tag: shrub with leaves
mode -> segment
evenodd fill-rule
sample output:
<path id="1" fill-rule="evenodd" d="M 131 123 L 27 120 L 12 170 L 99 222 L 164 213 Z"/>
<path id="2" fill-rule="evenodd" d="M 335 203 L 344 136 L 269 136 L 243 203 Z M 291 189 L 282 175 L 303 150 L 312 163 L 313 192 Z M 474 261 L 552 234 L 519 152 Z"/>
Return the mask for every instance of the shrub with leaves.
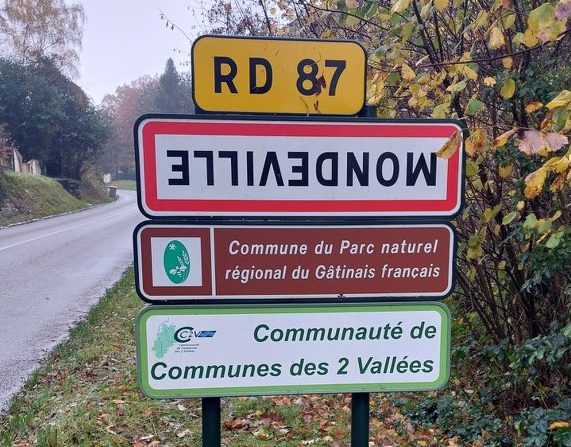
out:
<path id="1" fill-rule="evenodd" d="M 571 250 L 571 147 L 568 142 L 571 128 L 571 70 L 567 56 L 571 49 L 569 21 L 571 0 L 540 3 L 523 0 L 349 0 L 329 1 L 297 0 L 287 6 L 298 19 L 288 27 L 291 32 L 311 32 L 317 37 L 351 38 L 361 41 L 369 50 L 368 101 L 376 106 L 380 117 L 428 117 L 461 119 L 466 125 L 466 207 L 456 220 L 460 241 L 457 298 L 461 301 L 463 314 L 473 312 L 480 317 L 473 334 L 478 340 L 497 344 L 504 340 L 512 347 L 548 333 L 553 324 L 569 324 L 569 310 Z"/>

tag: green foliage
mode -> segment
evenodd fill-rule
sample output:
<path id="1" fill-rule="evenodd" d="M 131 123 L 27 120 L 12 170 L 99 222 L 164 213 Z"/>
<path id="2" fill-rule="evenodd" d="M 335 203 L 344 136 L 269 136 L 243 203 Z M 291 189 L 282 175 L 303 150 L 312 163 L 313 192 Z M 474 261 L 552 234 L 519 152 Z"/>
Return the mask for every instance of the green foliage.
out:
<path id="1" fill-rule="evenodd" d="M 486 446 L 495 447 L 513 447 L 513 439 L 507 433 L 503 433 L 504 424 L 501 419 L 485 409 L 471 403 L 468 395 L 462 398 L 448 395 L 434 398 L 424 398 L 418 403 L 411 401 L 404 405 L 405 412 L 414 420 L 420 422 L 426 427 L 446 427 L 447 434 L 460 438 L 463 442 L 471 441 L 484 440 Z"/>
<path id="2" fill-rule="evenodd" d="M 524 411 L 515 421 L 515 429 L 523 436 L 523 447 L 543 447 L 547 446 L 560 447 L 567 447 L 571 446 L 571 430 L 569 427 L 561 429 L 550 429 L 550 425 L 555 421 L 566 421 L 571 413 L 571 400 L 568 399 L 558 406 L 554 408 L 547 409 L 541 408 L 535 408 Z"/>
<path id="3" fill-rule="evenodd" d="M 155 113 L 172 113 L 185 114 L 193 113 L 193 105 L 190 84 L 178 74 L 172 58 L 169 58 L 166 63 L 165 70 L 161 75 L 156 89 L 153 93 L 152 106 Z"/>
<path id="4" fill-rule="evenodd" d="M 50 59 L 41 59 L 33 64 L 24 65 L 0 58 L 0 123 L 8 133 L 14 146 L 21 151 L 25 159 L 38 158 L 48 175 L 56 177 L 69 177 L 79 179 L 85 166 L 97 158 L 109 134 L 108 126 L 100 112 L 94 107 L 81 89 L 61 73 Z"/>

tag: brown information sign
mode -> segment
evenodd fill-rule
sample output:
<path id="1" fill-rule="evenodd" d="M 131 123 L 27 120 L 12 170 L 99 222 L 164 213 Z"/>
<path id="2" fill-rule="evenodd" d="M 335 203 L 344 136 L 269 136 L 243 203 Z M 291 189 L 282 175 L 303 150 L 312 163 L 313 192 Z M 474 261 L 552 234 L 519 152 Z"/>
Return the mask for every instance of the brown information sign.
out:
<path id="1" fill-rule="evenodd" d="M 453 228 L 446 223 L 354 226 L 207 226 L 145 223 L 136 228 L 134 238 L 137 292 L 147 302 L 185 302 L 218 303 L 230 302 L 333 301 L 341 299 L 348 301 L 381 301 L 397 298 L 409 300 L 446 297 L 453 289 L 455 273 L 455 234 Z"/>

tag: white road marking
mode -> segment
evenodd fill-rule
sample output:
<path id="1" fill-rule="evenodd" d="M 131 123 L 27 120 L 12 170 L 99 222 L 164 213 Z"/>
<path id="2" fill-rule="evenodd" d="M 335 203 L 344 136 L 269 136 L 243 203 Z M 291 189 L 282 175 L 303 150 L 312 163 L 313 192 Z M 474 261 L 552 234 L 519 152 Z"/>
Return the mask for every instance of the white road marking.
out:
<path id="1" fill-rule="evenodd" d="M 88 225 L 100 219 L 93 219 L 88 222 L 73 226 L 49 233 L 29 239 L 13 244 L 4 247 L 0 247 L 0 251 L 1 251 L 28 243 L 34 241 L 47 237 L 73 229 Z"/>

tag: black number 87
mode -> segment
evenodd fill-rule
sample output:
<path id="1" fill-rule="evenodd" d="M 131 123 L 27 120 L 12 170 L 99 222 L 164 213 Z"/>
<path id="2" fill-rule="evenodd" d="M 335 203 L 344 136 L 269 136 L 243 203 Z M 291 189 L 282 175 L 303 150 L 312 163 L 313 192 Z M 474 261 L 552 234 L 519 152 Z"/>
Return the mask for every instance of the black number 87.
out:
<path id="1" fill-rule="evenodd" d="M 319 80 L 317 77 L 318 67 L 316 62 L 311 59 L 302 59 L 297 66 L 298 79 L 296 85 L 299 92 L 303 95 L 309 96 L 320 92 L 322 86 L 325 87 L 325 81 L 322 76 Z M 346 60 L 325 60 L 325 67 L 330 68 L 335 68 L 329 87 L 328 96 L 336 96 L 336 90 L 340 76 L 346 67 Z M 309 72 L 305 71 L 307 67 L 309 67 Z M 309 83 L 310 85 L 307 89 L 305 86 Z"/>

